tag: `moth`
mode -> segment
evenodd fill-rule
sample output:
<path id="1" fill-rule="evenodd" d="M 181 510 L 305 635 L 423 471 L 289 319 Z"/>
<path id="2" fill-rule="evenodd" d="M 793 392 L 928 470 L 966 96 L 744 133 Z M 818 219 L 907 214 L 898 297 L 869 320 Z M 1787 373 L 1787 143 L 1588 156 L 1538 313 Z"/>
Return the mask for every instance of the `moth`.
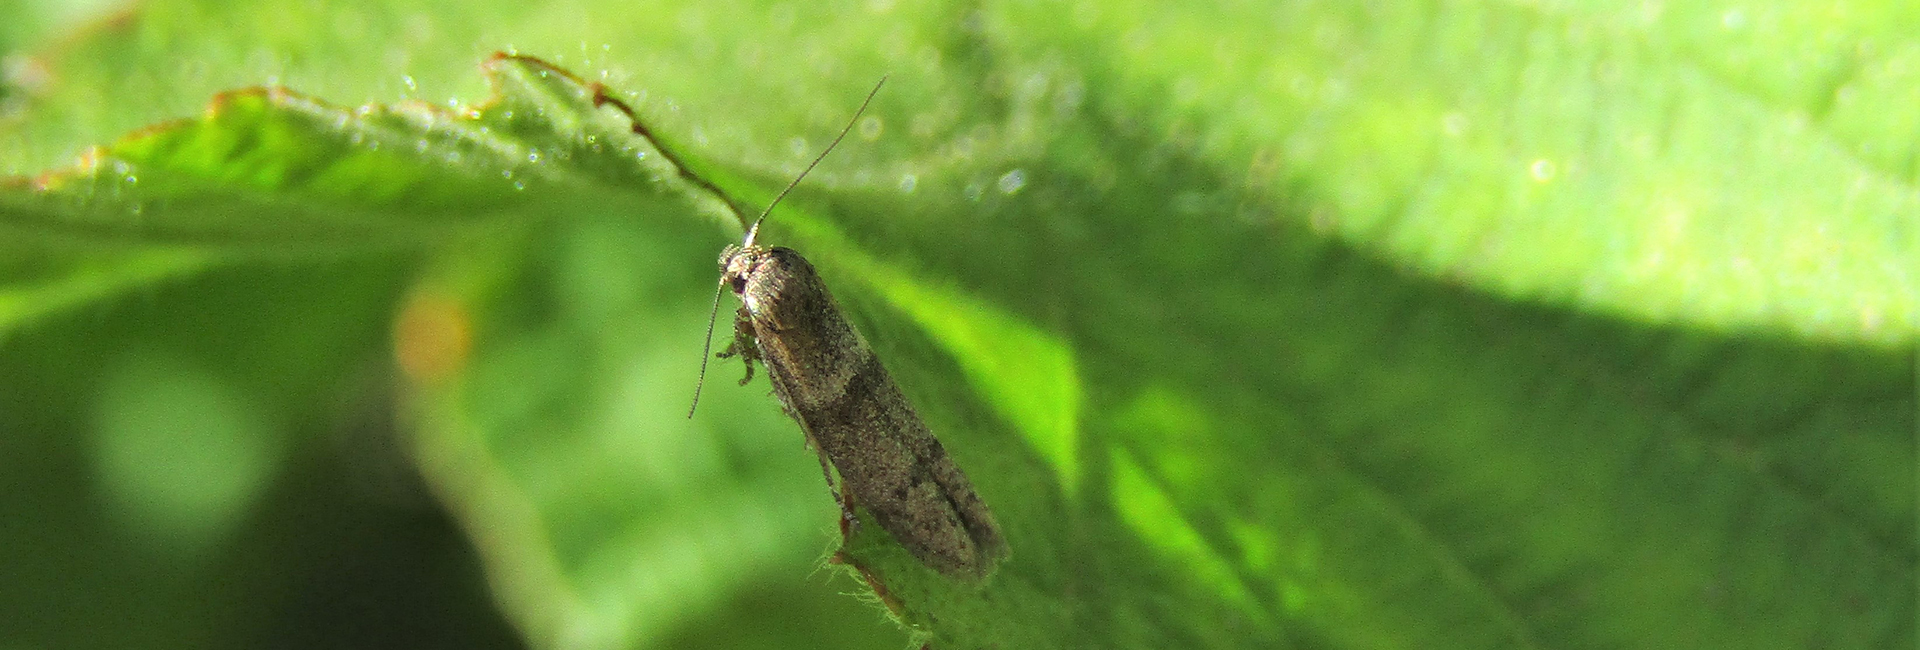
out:
<path id="1" fill-rule="evenodd" d="M 922 563 L 950 577 L 979 580 L 988 576 L 1009 551 L 993 516 L 966 476 L 933 435 L 858 331 L 849 323 L 812 265 L 794 249 L 757 245 L 757 231 L 775 205 L 845 137 L 881 87 L 877 84 L 845 129 L 768 206 L 748 229 L 741 244 L 726 246 L 720 257 L 720 289 L 716 292 L 714 314 L 717 319 L 721 293 L 732 292 L 739 300 L 732 343 L 711 358 L 712 321 L 702 367 L 702 385 L 707 359 L 741 357 L 747 367 L 742 386 L 751 381 L 755 363 L 764 366 L 775 395 L 786 413 L 800 425 L 809 444 L 819 454 L 823 472 L 841 510 L 843 534 L 858 522 L 854 509 L 863 506 L 877 523 Z"/>

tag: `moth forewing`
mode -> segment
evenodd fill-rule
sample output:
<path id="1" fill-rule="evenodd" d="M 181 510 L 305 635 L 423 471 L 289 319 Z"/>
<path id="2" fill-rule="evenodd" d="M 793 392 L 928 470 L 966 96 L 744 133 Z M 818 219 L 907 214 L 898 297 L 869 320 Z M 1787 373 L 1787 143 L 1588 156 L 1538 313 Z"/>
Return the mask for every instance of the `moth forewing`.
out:
<path id="1" fill-rule="evenodd" d="M 847 321 L 810 263 L 792 249 L 755 245 L 760 226 L 782 198 L 847 135 L 880 88 L 878 83 L 838 135 L 749 225 L 741 244 L 725 248 L 720 258 L 721 292 L 732 291 L 743 303 L 736 313 L 734 340 L 719 356 L 743 356 L 749 382 L 756 360 L 766 366 L 775 395 L 786 412 L 800 424 L 807 440 L 820 455 L 831 490 L 837 473 L 843 525 L 855 521 L 854 508 L 865 507 L 884 530 L 923 563 L 949 576 L 981 580 L 1007 555 L 1007 546 L 987 506 L 926 426 L 859 333 Z M 700 389 L 696 386 L 693 408 L 697 408 Z M 713 313 L 717 316 L 720 296 L 716 294 Z M 707 357 L 703 351 L 702 385 Z"/>
<path id="2" fill-rule="evenodd" d="M 761 361 L 785 410 L 800 423 L 808 440 L 839 477 L 838 498 L 849 521 L 855 507 L 866 507 L 876 522 L 919 560 L 946 575 L 975 579 L 987 576 L 1006 554 L 1006 546 L 993 517 L 968 480 L 924 424 L 877 357 L 845 317 L 809 262 L 789 248 L 749 246 L 730 250 L 723 262 L 722 283 L 743 301 L 736 319 L 736 347 L 752 346 L 746 357 Z"/>

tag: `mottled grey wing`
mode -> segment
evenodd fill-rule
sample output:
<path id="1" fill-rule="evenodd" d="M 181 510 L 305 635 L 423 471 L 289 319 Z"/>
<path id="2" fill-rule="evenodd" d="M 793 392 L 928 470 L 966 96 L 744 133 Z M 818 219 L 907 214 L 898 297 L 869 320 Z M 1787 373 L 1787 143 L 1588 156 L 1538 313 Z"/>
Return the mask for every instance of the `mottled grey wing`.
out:
<path id="1" fill-rule="evenodd" d="M 750 318 L 775 391 L 821 453 L 837 468 L 847 498 L 866 507 L 894 538 L 924 563 L 948 575 L 983 577 L 1005 553 L 1005 544 L 991 515 L 966 478 L 922 422 L 883 366 L 844 318 L 809 263 L 789 249 L 774 248 L 762 271 L 749 280 Z"/>

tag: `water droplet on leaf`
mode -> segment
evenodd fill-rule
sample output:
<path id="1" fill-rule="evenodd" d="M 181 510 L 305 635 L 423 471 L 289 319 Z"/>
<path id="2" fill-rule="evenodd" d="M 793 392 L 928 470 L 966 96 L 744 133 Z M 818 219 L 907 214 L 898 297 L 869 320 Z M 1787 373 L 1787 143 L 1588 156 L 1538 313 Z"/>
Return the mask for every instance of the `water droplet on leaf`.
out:
<path id="1" fill-rule="evenodd" d="M 1024 171 L 1021 169 L 1014 169 L 1001 176 L 997 182 L 997 186 L 1000 192 L 1004 194 L 1013 194 L 1021 190 L 1025 184 Z"/>

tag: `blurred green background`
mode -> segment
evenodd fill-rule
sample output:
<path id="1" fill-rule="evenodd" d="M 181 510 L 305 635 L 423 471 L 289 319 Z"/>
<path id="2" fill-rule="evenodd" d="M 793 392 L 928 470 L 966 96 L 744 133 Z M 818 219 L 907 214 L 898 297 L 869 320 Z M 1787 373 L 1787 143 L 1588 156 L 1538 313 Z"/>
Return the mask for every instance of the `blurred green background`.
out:
<path id="1" fill-rule="evenodd" d="M 1920 226 L 1914 150 L 1920 118 L 1920 13 L 1895 3 L 1349 4 L 1345 3 L 485 2 L 294 0 L 248 4 L 161 1 L 0 3 L 0 535 L 0 649 L 121 647 L 948 648 L 1895 648 L 1915 643 L 1920 366 Z M 881 74 L 889 83 L 847 140 L 770 221 L 764 240 L 805 252 L 1002 521 L 1014 555 L 985 586 L 955 584 L 925 570 L 867 525 L 843 549 L 867 578 L 825 560 L 839 544 L 835 510 L 812 453 L 759 380 L 741 389 L 733 361 L 715 364 L 698 417 L 685 419 L 719 250 L 740 232 L 724 205 L 682 181 L 591 92 L 599 82 L 748 209 L 760 206 L 832 136 Z"/>

